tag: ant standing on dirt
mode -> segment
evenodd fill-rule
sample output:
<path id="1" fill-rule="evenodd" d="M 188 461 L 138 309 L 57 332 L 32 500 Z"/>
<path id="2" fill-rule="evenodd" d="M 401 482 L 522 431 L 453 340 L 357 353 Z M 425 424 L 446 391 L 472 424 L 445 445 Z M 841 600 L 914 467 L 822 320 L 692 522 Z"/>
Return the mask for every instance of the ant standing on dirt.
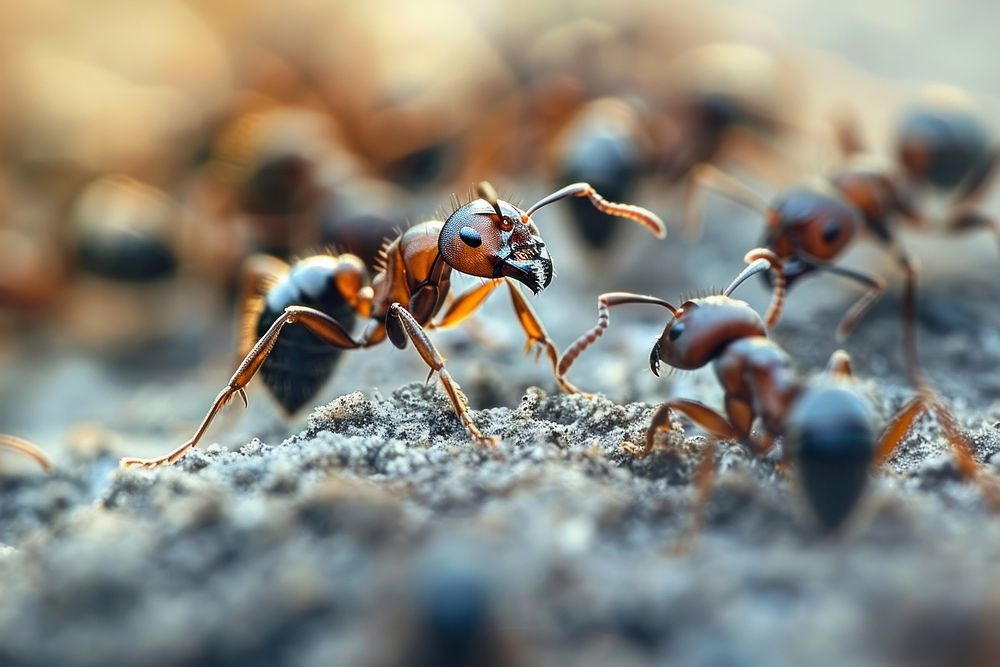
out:
<path id="1" fill-rule="evenodd" d="M 855 127 L 845 120 L 837 126 L 838 143 L 848 162 L 825 179 L 815 179 L 780 195 L 769 203 L 741 182 L 707 163 L 697 168 L 685 202 L 684 229 L 689 237 L 697 235 L 703 188 L 710 188 L 762 214 L 767 224 L 761 245 L 773 250 L 783 262 L 789 288 L 802 277 L 821 271 L 852 279 L 866 288 L 866 293 L 847 311 L 838 328 L 838 336 L 844 338 L 885 290 L 885 282 L 880 276 L 834 264 L 863 231 L 893 258 L 905 276 L 903 300 L 903 346 L 908 368 L 916 371 L 916 265 L 898 242 L 897 219 L 918 230 L 931 228 L 927 218 L 912 202 L 912 188 L 919 185 L 949 189 L 955 196 L 951 212 L 946 215 L 942 231 L 953 233 L 973 229 L 992 229 L 1000 242 L 1000 228 L 994 220 L 974 208 L 993 176 L 996 153 L 985 131 L 968 111 L 946 111 L 927 106 L 913 110 L 900 124 L 898 160 L 902 174 L 868 154 L 861 154 L 862 144 Z"/>
<path id="2" fill-rule="evenodd" d="M 317 255 L 290 266 L 272 258 L 259 258 L 247 264 L 248 277 L 240 351 L 244 358 L 225 388 L 221 390 L 192 439 L 159 459 L 124 458 L 122 466 L 154 467 L 175 462 L 199 442 L 217 413 L 238 393 L 246 406 L 245 386 L 260 370 L 269 389 L 284 407 L 292 412 L 311 398 L 331 372 L 342 350 L 373 347 L 387 338 L 400 349 L 411 340 L 432 374 L 436 372 L 455 410 L 474 442 L 492 446 L 494 439 L 483 434 L 470 415 L 466 397 L 445 366 L 445 360 L 428 338 L 426 331 L 454 326 L 468 318 L 502 282 L 508 286 L 517 317 L 528 338 L 527 351 L 536 345 L 547 354 L 560 387 L 569 393 L 576 390 L 556 372 L 558 355 L 541 322 L 513 281 L 521 282 L 536 294 L 547 287 L 553 278 L 552 260 L 531 216 L 542 207 L 568 197 L 584 197 L 605 214 L 632 219 L 661 239 L 667 234 L 664 224 L 654 213 L 637 206 L 608 202 L 586 182 L 569 185 L 545 197 L 525 211 L 498 198 L 491 184 L 480 183 L 477 199 L 457 208 L 445 222 L 434 221 L 417 224 L 386 245 L 384 264 L 369 284 L 364 264 L 355 255 Z M 452 270 L 487 280 L 449 301 Z M 359 337 L 350 333 L 356 316 L 371 318 Z"/>
<path id="3" fill-rule="evenodd" d="M 641 457 L 653 450 L 656 432 L 670 428 L 672 414 L 681 413 L 708 432 L 709 438 L 698 474 L 699 506 L 705 503 L 712 476 L 716 440 L 730 440 L 745 443 L 756 456 L 768 455 L 778 437 L 783 438 L 783 459 L 796 465 L 808 502 L 825 529 L 832 530 L 842 525 L 860 499 L 870 467 L 886 462 L 920 415 L 927 411 L 934 412 L 955 454 L 957 467 L 962 476 L 979 481 L 990 503 L 1000 508 L 1000 495 L 975 460 L 972 447 L 945 405 L 925 381 L 917 384 L 917 393 L 878 434 L 870 402 L 850 384 L 853 376 L 848 354 L 840 349 L 832 355 L 825 376 L 805 381 L 794 371 L 789 355 L 766 335 L 781 315 L 786 283 L 781 259 L 770 249 L 750 250 L 745 259 L 751 263 L 721 294 L 688 300 L 676 307 L 658 297 L 620 292 L 602 294 L 598 299 L 598 324 L 568 348 L 559 361 L 558 372 L 565 375 L 578 356 L 601 336 L 609 325 L 609 308 L 627 304 L 649 304 L 665 308 L 672 315 L 650 353 L 650 369 L 658 376 L 661 362 L 677 369 L 694 370 L 711 363 L 725 394 L 725 415 L 696 400 L 677 398 L 665 402 L 653 414 L 644 447 L 626 446 L 628 452 Z M 732 298 L 732 292 L 750 276 L 770 269 L 773 273 L 774 294 L 767 315 L 763 318 L 745 302 Z M 758 418 L 763 426 L 760 435 L 751 431 Z M 921 377 L 915 368 L 910 375 Z"/>

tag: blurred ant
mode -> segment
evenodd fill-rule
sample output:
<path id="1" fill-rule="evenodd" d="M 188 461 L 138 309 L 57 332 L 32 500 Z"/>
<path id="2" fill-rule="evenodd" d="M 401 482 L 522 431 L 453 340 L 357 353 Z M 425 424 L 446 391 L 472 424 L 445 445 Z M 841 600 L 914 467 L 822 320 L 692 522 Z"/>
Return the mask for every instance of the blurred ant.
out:
<path id="1" fill-rule="evenodd" d="M 844 315 L 836 334 L 845 338 L 886 288 L 881 276 L 833 264 L 862 231 L 892 257 L 905 276 L 902 310 L 904 355 L 910 372 L 917 372 L 915 332 L 917 267 L 898 241 L 895 220 L 900 220 L 914 228 L 928 229 L 927 220 L 912 202 L 907 182 L 950 188 L 957 194 L 953 212 L 947 216 L 944 231 L 955 232 L 978 228 L 992 228 L 1000 242 L 1000 230 L 995 221 L 971 207 L 989 183 L 996 155 L 984 131 L 969 112 L 944 112 L 929 107 L 912 111 L 900 125 L 899 156 L 904 178 L 868 155 L 857 154 L 862 145 L 855 127 L 844 121 L 838 127 L 838 142 L 849 161 L 826 179 L 815 179 L 783 193 L 769 203 L 745 185 L 711 165 L 702 165 L 695 171 L 685 204 L 684 229 L 688 237 L 696 236 L 700 221 L 702 188 L 710 188 L 760 213 L 767 223 L 762 244 L 774 251 L 784 263 L 788 289 L 804 276 L 823 271 L 854 280 L 866 288 L 866 292 Z"/>
<path id="2" fill-rule="evenodd" d="M 653 412 L 644 447 L 625 446 L 632 455 L 643 456 L 653 449 L 657 431 L 670 429 L 672 413 L 682 413 L 710 435 L 697 478 L 703 498 L 710 483 L 716 440 L 738 441 L 748 446 L 755 456 L 766 456 L 780 436 L 783 440 L 783 459 L 796 465 L 807 500 L 824 528 L 831 531 L 842 525 L 860 499 L 870 467 L 886 462 L 922 413 L 934 412 L 955 454 L 957 467 L 962 476 L 979 481 L 990 503 L 1000 508 L 998 490 L 986 481 L 969 442 L 935 392 L 923 381 L 917 387 L 917 394 L 893 418 L 878 436 L 871 405 L 851 383 L 853 376 L 849 355 L 840 349 L 832 355 L 824 376 L 806 382 L 793 370 L 789 355 L 766 335 L 781 315 L 786 283 L 781 259 L 769 249 L 754 249 L 744 259 L 750 263 L 721 294 L 688 300 L 677 307 L 657 297 L 619 292 L 603 294 L 598 299 L 598 324 L 568 348 L 559 361 L 558 372 L 565 375 L 576 358 L 600 337 L 609 325 L 609 308 L 627 304 L 653 304 L 669 310 L 671 317 L 649 355 L 650 370 L 658 376 L 661 362 L 677 369 L 694 370 L 711 363 L 725 394 L 725 415 L 693 399 L 670 399 Z M 763 318 L 747 304 L 730 296 L 749 277 L 769 269 L 773 272 L 774 294 L 767 314 Z M 763 432 L 752 433 L 752 426 L 759 418 Z"/>
<path id="3" fill-rule="evenodd" d="M 410 339 L 425 362 L 438 377 L 474 443 L 492 446 L 494 439 L 483 435 L 470 415 L 466 397 L 445 366 L 445 361 L 428 337 L 425 331 L 455 326 L 470 316 L 502 281 L 508 286 L 517 317 L 528 338 L 527 351 L 536 346 L 547 354 L 559 386 L 568 393 L 576 390 L 556 372 L 557 352 L 544 327 L 513 281 L 521 282 L 536 294 L 548 286 L 553 278 L 553 266 L 546 247 L 531 216 L 542 207 L 568 197 L 587 197 L 595 207 L 610 215 L 632 219 L 662 239 L 666 227 L 655 214 L 635 205 L 610 203 L 586 183 L 571 184 L 545 197 L 525 211 L 498 198 L 492 186 L 485 182 L 478 185 L 479 198 L 457 208 L 445 222 L 426 222 L 410 228 L 385 247 L 385 263 L 370 283 L 363 262 L 351 255 L 317 255 L 290 266 L 273 258 L 262 257 L 247 266 L 251 295 L 245 303 L 240 351 L 245 356 L 226 387 L 222 389 L 192 438 L 169 454 L 156 459 L 124 458 L 121 465 L 151 467 L 173 463 L 198 443 L 217 413 L 237 393 L 247 405 L 245 387 L 259 370 L 269 390 L 290 413 L 310 399 L 329 375 L 343 350 L 373 347 L 387 338 L 401 350 Z M 488 280 L 455 297 L 441 316 L 435 318 L 448 301 L 452 270 Z M 357 315 L 371 319 L 358 338 L 350 333 Z"/>
<path id="4" fill-rule="evenodd" d="M 633 195 L 642 174 L 648 165 L 651 146 L 638 114 L 632 106 L 617 98 L 603 98 L 587 103 L 572 119 L 556 141 L 556 171 L 561 181 L 586 181 L 614 200 L 627 200 Z M 572 200 L 569 204 L 572 221 L 584 242 L 595 251 L 606 250 L 618 227 L 607 225 L 599 212 L 582 200 Z"/>
<path id="5" fill-rule="evenodd" d="M 0 435 L 0 447 L 2 447 L 16 451 L 29 457 L 38 463 L 39 466 L 46 472 L 51 474 L 53 470 L 51 463 L 47 455 L 38 447 L 20 438 L 8 435 Z"/>
<path id="6" fill-rule="evenodd" d="M 775 55 L 749 45 L 732 43 L 715 43 L 688 50 L 670 63 L 667 79 L 670 83 L 664 111 L 653 125 L 660 175 L 673 183 L 688 179 L 699 165 L 717 162 L 721 157 L 734 158 L 752 165 L 755 171 L 773 172 L 787 160 L 774 146 L 772 139 L 786 130 L 815 130 L 806 124 L 788 117 L 783 111 L 791 105 L 792 93 L 798 86 L 792 73 Z"/>
<path id="7" fill-rule="evenodd" d="M 806 126 L 778 114 L 776 100 L 788 100 L 789 88 L 774 57 L 754 47 L 722 43 L 691 49 L 675 59 L 665 77 L 670 82 L 656 113 L 643 108 L 643 104 L 625 98 L 603 97 L 582 104 L 564 124 L 555 141 L 555 171 L 561 180 L 587 181 L 613 198 L 628 200 L 643 177 L 649 175 L 688 187 L 699 166 L 733 158 L 752 165 L 754 171 L 783 172 L 787 160 L 773 145 L 773 137 L 789 129 L 804 130 Z M 571 205 L 572 220 L 585 244 L 596 250 L 606 249 L 619 228 L 602 224 L 592 210 L 579 201 Z"/>

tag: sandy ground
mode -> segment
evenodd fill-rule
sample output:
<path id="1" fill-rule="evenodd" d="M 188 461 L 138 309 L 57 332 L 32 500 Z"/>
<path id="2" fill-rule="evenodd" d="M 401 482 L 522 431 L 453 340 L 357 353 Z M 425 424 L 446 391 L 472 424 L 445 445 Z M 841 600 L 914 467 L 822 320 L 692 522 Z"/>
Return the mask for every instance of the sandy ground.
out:
<path id="1" fill-rule="evenodd" d="M 470 328 L 436 335 L 484 430 L 503 439 L 493 452 L 472 447 L 439 388 L 418 383 L 427 372 L 412 350 L 379 349 L 347 356 L 310 413 L 285 421 L 260 385 L 251 390 L 250 410 L 232 406 L 202 446 L 172 469 L 120 472 L 118 456 L 159 454 L 185 439 L 229 375 L 229 320 L 195 322 L 170 342 L 82 355 L 65 337 L 44 335 L 0 349 L 0 430 L 30 437 L 52 450 L 57 470 L 50 478 L 5 453 L 0 463 L 0 665 L 110 664 L 385 665 L 983 665 L 1000 664 L 1000 519 L 986 508 L 978 490 L 958 478 L 935 420 L 924 417 L 886 468 L 873 474 L 869 492 L 847 529 L 832 537 L 821 534 L 801 499 L 795 477 L 779 473 L 776 458 L 756 460 L 740 445 L 723 446 L 715 463 L 719 476 L 702 531 L 683 553 L 677 550 L 695 499 L 691 479 L 705 442 L 690 425 L 678 425 L 653 455 L 639 461 L 622 452 L 622 442 L 642 440 L 652 407 L 671 395 L 720 404 L 721 396 L 710 371 L 654 378 L 647 369 L 648 349 L 663 325 L 658 313 L 633 308 L 614 313 L 610 332 L 573 368 L 573 382 L 603 395 L 593 399 L 558 394 L 546 368 L 520 356 L 522 338 L 499 291 Z M 906 237 L 922 265 L 920 337 L 923 366 L 975 442 L 977 458 L 1000 474 L 1000 322 L 997 251 L 988 236 L 954 239 Z M 538 216 L 559 274 L 551 288 L 532 301 L 560 346 L 594 323 L 596 294 L 616 288 L 650 292 L 669 298 L 727 284 L 759 233 L 759 223 L 737 207 L 713 200 L 703 240 L 685 245 L 676 234 L 658 246 L 630 228 L 611 257 L 587 256 L 554 208 Z M 945 10 L 928 1 L 898 22 L 891 2 L 870 17 L 871 3 L 846 3 L 836 19 L 774 0 L 761 5 L 800 42 L 846 54 L 853 65 L 888 77 L 921 70 L 924 79 L 949 78 L 982 94 L 998 94 L 988 69 L 963 70 L 960 64 L 988 53 L 993 43 L 987 6 L 961 20 L 924 70 L 904 68 Z M 775 336 L 806 375 L 820 371 L 832 351 L 844 345 L 878 414 L 886 419 L 912 395 L 899 358 L 898 300 L 892 290 L 846 343 L 836 342 L 831 331 L 856 292 L 818 279 L 793 291 Z M 636 198 L 676 223 L 676 202 L 651 185 Z M 895 289 L 899 280 L 873 250 L 861 248 L 846 263 L 885 270 Z M 757 308 L 766 307 L 767 293 L 754 280 L 738 293 Z M 871 109 L 875 129 L 893 108 Z M 523 199 L 532 200 L 544 187 L 530 183 Z"/>

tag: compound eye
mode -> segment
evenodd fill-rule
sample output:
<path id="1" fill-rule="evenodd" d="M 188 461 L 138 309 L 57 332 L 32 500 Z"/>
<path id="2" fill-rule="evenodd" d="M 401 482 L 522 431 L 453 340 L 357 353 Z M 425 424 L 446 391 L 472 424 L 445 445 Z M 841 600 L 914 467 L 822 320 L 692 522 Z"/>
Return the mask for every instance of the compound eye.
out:
<path id="1" fill-rule="evenodd" d="M 684 323 L 678 323 L 673 327 L 672 327 L 668 334 L 669 340 L 672 342 L 676 341 L 682 334 L 684 331 L 685 327 Z"/>
<path id="2" fill-rule="evenodd" d="M 508 232 L 512 230 L 514 225 L 513 221 L 507 216 L 501 216 L 499 223 L 499 229 L 504 232 Z"/>
<path id="3" fill-rule="evenodd" d="M 479 232 L 473 228 L 468 226 L 460 228 L 459 235 L 460 239 L 467 245 L 474 248 L 478 248 L 482 243 L 482 238 Z"/>
<path id="4" fill-rule="evenodd" d="M 841 232 L 842 227 L 839 220 L 831 219 L 825 225 L 821 237 L 824 243 L 830 244 L 837 240 Z"/>

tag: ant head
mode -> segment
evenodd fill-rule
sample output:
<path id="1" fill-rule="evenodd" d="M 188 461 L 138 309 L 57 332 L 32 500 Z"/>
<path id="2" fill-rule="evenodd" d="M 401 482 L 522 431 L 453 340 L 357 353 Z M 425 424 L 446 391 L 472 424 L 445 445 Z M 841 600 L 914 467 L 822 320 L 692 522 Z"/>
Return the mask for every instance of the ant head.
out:
<path id="1" fill-rule="evenodd" d="M 762 245 L 772 249 L 781 258 L 792 264 L 796 260 L 807 265 L 811 259 L 828 262 L 836 258 L 844 249 L 862 224 L 861 215 L 857 209 L 826 185 L 817 184 L 795 188 L 776 200 L 768 215 L 768 224 Z M 805 272 L 796 273 L 790 270 L 788 277 L 790 282 Z"/>
<path id="2" fill-rule="evenodd" d="M 525 212 L 505 201 L 499 200 L 491 184 L 483 182 L 478 187 L 479 198 L 457 209 L 445 222 L 438 239 L 438 247 L 442 257 L 455 270 L 471 275 L 486 278 L 508 277 L 523 283 L 536 294 L 549 285 L 553 276 L 552 262 L 536 227 Z"/>
<path id="3" fill-rule="evenodd" d="M 766 327 L 760 315 L 744 302 L 725 295 L 715 295 L 687 301 L 677 308 L 674 315 L 655 344 L 650 356 L 650 368 L 657 376 L 660 360 L 677 369 L 688 370 L 700 368 L 714 359 L 726 345 L 737 339 L 752 336 L 766 336 Z"/>

